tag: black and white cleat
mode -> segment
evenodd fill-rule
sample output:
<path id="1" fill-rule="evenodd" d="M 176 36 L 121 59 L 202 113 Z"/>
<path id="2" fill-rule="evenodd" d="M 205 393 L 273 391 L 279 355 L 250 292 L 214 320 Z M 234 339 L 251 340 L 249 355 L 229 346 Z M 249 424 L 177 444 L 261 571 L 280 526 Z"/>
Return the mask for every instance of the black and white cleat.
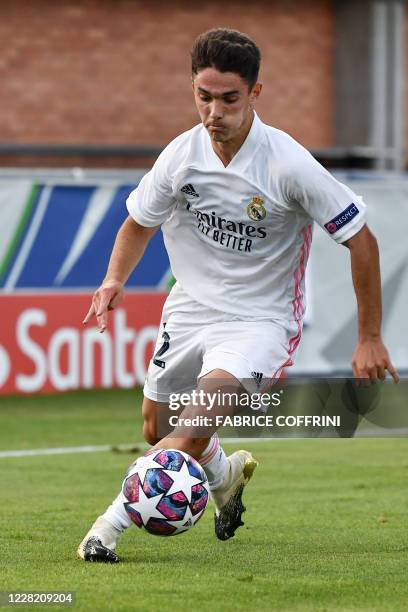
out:
<path id="1" fill-rule="evenodd" d="M 241 450 L 237 451 L 227 458 L 229 462 L 230 466 L 226 476 L 225 481 L 218 489 L 212 491 L 211 493 L 216 509 L 214 517 L 215 533 L 217 538 L 221 540 L 227 540 L 235 535 L 235 531 L 241 526 L 243 526 L 242 515 L 246 509 L 242 501 L 242 497 L 244 489 L 253 475 L 258 463 L 248 451 Z"/>
<path id="2" fill-rule="evenodd" d="M 242 483 L 237 489 L 234 495 L 230 498 L 228 502 L 220 511 L 218 515 L 214 512 L 214 524 L 216 537 L 221 540 L 226 540 L 234 536 L 237 528 L 244 525 L 242 519 L 242 515 L 246 509 L 242 502 L 242 494 L 245 486 Z"/>
<path id="3" fill-rule="evenodd" d="M 86 543 L 84 547 L 84 560 L 90 562 L 114 563 L 118 563 L 120 560 L 118 556 L 111 550 L 102 544 L 101 540 L 96 537 L 91 537 Z"/>

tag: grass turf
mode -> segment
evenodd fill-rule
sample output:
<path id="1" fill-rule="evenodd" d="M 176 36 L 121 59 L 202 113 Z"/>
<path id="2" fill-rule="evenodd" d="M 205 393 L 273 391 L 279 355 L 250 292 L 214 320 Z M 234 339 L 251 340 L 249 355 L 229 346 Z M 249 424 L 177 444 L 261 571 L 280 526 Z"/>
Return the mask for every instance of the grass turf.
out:
<path id="1" fill-rule="evenodd" d="M 157 538 L 132 527 L 118 545 L 124 563 L 114 566 L 85 564 L 75 559 L 76 546 L 95 517 L 104 509 L 116 493 L 126 467 L 134 458 L 131 454 L 100 453 L 72 455 L 0 458 L 0 477 L 2 485 L 0 591 L 76 591 L 76 610 L 154 610 L 175 607 L 179 610 L 325 610 L 394 611 L 407 609 L 408 593 L 407 495 L 408 440 L 402 439 L 326 439 L 292 440 L 244 444 L 261 462 L 246 494 L 245 525 L 230 542 L 218 542 L 213 534 L 212 509 L 208 509 L 203 518 L 191 532 L 172 538 Z M 0 449 L 8 449 L 130 442 L 140 440 L 140 417 L 137 413 L 138 396 L 133 392 L 109 391 L 43 397 L 2 399 L 0 411 Z M 225 445 L 227 452 L 238 447 Z"/>

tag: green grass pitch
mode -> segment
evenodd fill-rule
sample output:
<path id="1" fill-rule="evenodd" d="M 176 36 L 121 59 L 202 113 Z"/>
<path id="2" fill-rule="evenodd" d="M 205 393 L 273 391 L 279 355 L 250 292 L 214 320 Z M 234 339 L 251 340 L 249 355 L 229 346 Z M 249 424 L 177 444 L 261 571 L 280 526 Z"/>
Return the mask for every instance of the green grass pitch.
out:
<path id="1" fill-rule="evenodd" d="M 211 506 L 194 529 L 174 538 L 157 538 L 132 527 L 123 537 L 117 549 L 124 562 L 114 566 L 86 564 L 75 558 L 76 547 L 91 523 L 116 494 L 125 469 L 135 458 L 131 454 L 107 452 L 12 458 L 0 458 L 1 506 L 0 521 L 0 591 L 75 591 L 76 602 L 72 609 L 95 611 L 215 610 L 368 611 L 405 611 L 408 606 L 408 494 L 408 439 L 323 439 L 267 441 L 245 445 L 261 462 L 246 492 L 245 526 L 228 542 L 220 542 L 214 537 Z M 105 391 L 30 398 L 1 398 L 0 403 L 0 450 L 141 442 L 140 391 Z M 225 444 L 226 451 L 237 450 L 237 445 Z"/>

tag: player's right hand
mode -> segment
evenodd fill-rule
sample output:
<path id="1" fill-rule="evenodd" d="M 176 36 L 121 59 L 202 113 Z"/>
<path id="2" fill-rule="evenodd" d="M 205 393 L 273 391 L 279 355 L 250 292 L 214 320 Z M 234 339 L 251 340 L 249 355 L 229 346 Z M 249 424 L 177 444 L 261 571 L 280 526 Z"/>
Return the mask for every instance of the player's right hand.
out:
<path id="1" fill-rule="evenodd" d="M 108 317 L 108 311 L 112 310 L 120 304 L 123 299 L 123 285 L 120 281 L 109 280 L 102 283 L 102 284 L 96 291 L 93 296 L 91 306 L 83 321 L 83 324 L 87 324 L 95 315 L 97 320 L 97 327 L 100 332 L 103 333 L 107 327 Z"/>

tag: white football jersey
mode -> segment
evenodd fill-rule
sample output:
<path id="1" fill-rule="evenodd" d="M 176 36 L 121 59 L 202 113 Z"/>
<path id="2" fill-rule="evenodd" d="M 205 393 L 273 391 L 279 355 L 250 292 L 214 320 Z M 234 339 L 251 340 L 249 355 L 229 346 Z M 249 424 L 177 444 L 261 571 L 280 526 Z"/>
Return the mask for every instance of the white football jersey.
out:
<path id="1" fill-rule="evenodd" d="M 305 310 L 304 293 L 304 276 L 312 238 L 313 219 L 338 242 L 343 242 L 360 230 L 364 224 L 365 206 L 361 198 L 337 180 L 316 161 L 309 152 L 286 133 L 266 125 L 255 115 L 249 134 L 232 160 L 226 168 L 214 151 L 207 131 L 201 124 L 182 134 L 169 144 L 126 201 L 129 213 L 139 225 L 150 227 L 161 225 L 173 273 L 178 282 L 175 292 L 182 290 L 195 301 L 210 308 L 242 318 L 290 321 L 300 321 Z"/>

